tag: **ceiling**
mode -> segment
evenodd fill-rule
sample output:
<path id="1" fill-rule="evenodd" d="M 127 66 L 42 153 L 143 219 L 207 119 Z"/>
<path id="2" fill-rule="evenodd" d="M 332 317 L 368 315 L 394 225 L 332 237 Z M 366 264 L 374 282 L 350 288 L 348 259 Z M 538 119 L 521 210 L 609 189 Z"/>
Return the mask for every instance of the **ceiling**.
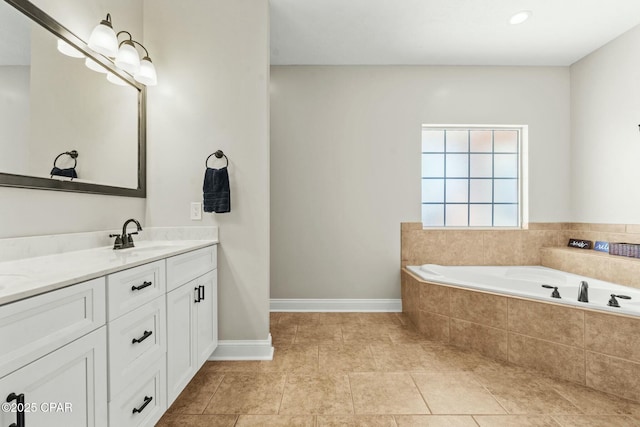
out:
<path id="1" fill-rule="evenodd" d="M 351 65 L 363 64 L 495 65 L 568 66 L 640 23 L 640 0 L 270 0 L 271 60 L 272 65 L 304 64 Z M 521 10 L 530 10 L 534 13 L 529 20 L 519 26 L 507 23 L 512 15 Z"/>

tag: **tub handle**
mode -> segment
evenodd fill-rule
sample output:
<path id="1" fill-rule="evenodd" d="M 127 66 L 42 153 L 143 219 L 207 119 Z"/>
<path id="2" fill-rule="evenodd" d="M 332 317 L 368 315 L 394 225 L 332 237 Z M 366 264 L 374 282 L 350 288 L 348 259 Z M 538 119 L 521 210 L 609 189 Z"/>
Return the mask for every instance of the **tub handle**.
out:
<path id="1" fill-rule="evenodd" d="M 553 289 L 553 291 L 551 297 L 560 299 L 561 297 L 559 292 L 558 291 L 558 287 L 545 284 L 541 285 L 543 288 L 552 289 Z"/>
<path id="2" fill-rule="evenodd" d="M 629 296 L 625 295 L 621 295 L 611 294 L 611 297 L 608 303 L 608 306 L 615 307 L 620 307 L 620 306 L 616 298 L 624 299 L 628 300 L 633 299 Z"/>

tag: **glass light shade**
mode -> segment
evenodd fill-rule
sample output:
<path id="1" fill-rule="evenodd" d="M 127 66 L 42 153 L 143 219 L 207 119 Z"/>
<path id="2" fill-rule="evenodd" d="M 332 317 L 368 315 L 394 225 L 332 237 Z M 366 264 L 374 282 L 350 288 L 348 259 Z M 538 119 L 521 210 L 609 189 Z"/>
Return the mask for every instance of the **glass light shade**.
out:
<path id="1" fill-rule="evenodd" d="M 134 79 L 139 82 L 147 86 L 153 86 L 157 85 L 157 76 L 155 68 L 151 61 L 149 57 L 144 57 L 140 64 L 140 68 L 139 72 L 134 75 Z"/>
<path id="2" fill-rule="evenodd" d="M 133 75 L 140 71 L 140 58 L 136 49 L 131 41 L 128 40 L 123 42 L 118 51 L 115 61 L 115 65 L 125 71 Z"/>
<path id="3" fill-rule="evenodd" d="M 114 74 L 110 72 L 108 72 L 107 76 L 107 80 L 112 83 L 116 85 L 123 86 L 127 85 L 127 82 L 122 79 Z"/>
<path id="4" fill-rule="evenodd" d="M 75 58 L 83 58 L 86 56 L 85 55 L 74 47 L 69 44 L 65 41 L 61 39 L 57 39 L 57 50 L 65 55 Z"/>
<path id="5" fill-rule="evenodd" d="M 100 24 L 95 27 L 91 34 L 88 45 L 91 49 L 108 57 L 112 58 L 116 56 L 118 51 L 118 43 L 116 35 L 109 21 L 103 20 Z"/>
<path id="6" fill-rule="evenodd" d="M 85 61 L 85 65 L 90 69 L 97 72 L 107 74 L 108 70 L 100 64 L 89 57 L 87 57 Z"/>

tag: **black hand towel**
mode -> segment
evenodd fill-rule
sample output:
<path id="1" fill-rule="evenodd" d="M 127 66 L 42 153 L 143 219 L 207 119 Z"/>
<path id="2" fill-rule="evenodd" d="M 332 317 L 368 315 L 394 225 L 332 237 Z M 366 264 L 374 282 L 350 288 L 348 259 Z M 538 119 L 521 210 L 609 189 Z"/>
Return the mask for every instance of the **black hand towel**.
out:
<path id="1" fill-rule="evenodd" d="M 225 213 L 230 211 L 230 192 L 229 177 L 227 167 L 224 167 L 219 169 L 207 168 L 205 172 L 203 187 L 204 209 L 205 212 Z"/>
<path id="2" fill-rule="evenodd" d="M 50 173 L 51 176 L 59 176 L 72 178 L 78 178 L 75 168 L 73 168 L 61 169 L 55 166 L 54 166 Z"/>

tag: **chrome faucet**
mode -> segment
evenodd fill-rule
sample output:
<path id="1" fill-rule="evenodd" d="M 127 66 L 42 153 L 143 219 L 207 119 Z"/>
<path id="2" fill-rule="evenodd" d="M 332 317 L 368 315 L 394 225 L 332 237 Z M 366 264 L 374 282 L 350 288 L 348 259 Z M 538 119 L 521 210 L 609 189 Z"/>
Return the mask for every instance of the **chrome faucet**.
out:
<path id="1" fill-rule="evenodd" d="M 578 301 L 581 302 L 587 303 L 589 302 L 588 297 L 588 283 L 585 281 L 581 281 L 580 286 L 578 297 Z"/>
<path id="2" fill-rule="evenodd" d="M 127 220 L 123 225 L 122 231 L 122 235 L 110 234 L 109 237 L 115 237 L 113 250 L 130 248 L 134 247 L 132 235 L 136 234 L 140 231 L 142 231 L 142 227 L 138 221 L 132 218 Z M 132 233 L 127 233 L 127 227 L 131 222 L 135 223 L 137 227 L 137 231 Z"/>

